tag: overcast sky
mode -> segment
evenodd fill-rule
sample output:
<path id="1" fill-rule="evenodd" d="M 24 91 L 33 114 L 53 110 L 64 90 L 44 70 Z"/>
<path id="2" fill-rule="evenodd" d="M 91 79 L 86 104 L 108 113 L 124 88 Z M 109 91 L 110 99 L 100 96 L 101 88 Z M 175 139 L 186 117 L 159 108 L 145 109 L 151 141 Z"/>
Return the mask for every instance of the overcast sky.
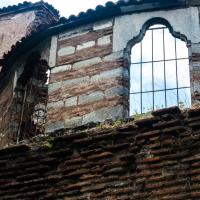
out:
<path id="1" fill-rule="evenodd" d="M 117 2 L 117 0 L 45 0 L 45 2 L 47 2 L 55 7 L 56 9 L 60 11 L 61 16 L 63 16 L 67 17 L 72 14 L 78 15 L 76 14 L 80 13 L 78 12 L 85 11 L 90 8 L 94 8 L 98 5 L 105 5 L 106 2 L 110 1 Z M 11 5 L 16 5 L 16 4 L 24 2 L 24 0 L 0 0 L 0 8 L 5 7 Z M 38 2 L 38 0 L 28 0 L 26 1 L 34 2 Z"/>

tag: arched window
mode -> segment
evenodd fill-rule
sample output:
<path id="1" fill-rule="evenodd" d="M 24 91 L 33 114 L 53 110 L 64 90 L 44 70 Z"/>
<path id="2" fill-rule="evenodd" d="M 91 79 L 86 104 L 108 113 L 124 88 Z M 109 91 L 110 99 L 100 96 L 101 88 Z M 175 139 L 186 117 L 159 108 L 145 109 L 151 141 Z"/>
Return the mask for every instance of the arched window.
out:
<path id="1" fill-rule="evenodd" d="M 156 109 L 164 108 L 177 105 L 181 107 L 189 107 L 191 103 L 190 81 L 189 68 L 188 49 L 185 42 L 177 38 L 173 37 L 169 30 L 166 26 L 162 25 L 153 25 L 148 28 L 142 41 L 133 46 L 131 52 L 130 81 L 130 115 L 146 113 Z"/>

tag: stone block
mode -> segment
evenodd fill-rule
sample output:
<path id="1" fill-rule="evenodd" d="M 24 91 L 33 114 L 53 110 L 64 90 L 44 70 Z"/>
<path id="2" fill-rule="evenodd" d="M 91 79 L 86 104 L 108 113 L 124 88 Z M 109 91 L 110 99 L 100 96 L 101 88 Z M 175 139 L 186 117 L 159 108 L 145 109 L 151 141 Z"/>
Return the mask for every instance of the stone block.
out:
<path id="1" fill-rule="evenodd" d="M 47 104 L 47 107 L 48 109 L 53 108 L 59 108 L 64 107 L 64 102 L 62 101 L 59 101 L 55 102 L 51 102 Z"/>
<path id="2" fill-rule="evenodd" d="M 88 31 L 79 32 L 77 31 L 70 31 L 59 35 L 59 41 L 62 41 L 63 40 L 72 38 L 81 36 L 86 34 L 90 32 Z"/>
<path id="3" fill-rule="evenodd" d="M 80 45 L 78 45 L 76 50 L 78 50 L 76 51 L 84 49 L 89 48 L 95 46 L 95 41 L 89 41 L 84 43 L 83 43 Z"/>
<path id="4" fill-rule="evenodd" d="M 96 57 L 89 59 L 85 60 L 75 63 L 74 62 L 73 69 L 77 69 L 86 67 L 97 64 L 102 62 L 102 61 L 100 57 Z"/>
<path id="5" fill-rule="evenodd" d="M 61 82 L 58 82 L 54 83 L 50 83 L 48 86 L 48 94 L 49 94 L 61 88 L 62 83 Z"/>
<path id="6" fill-rule="evenodd" d="M 65 126 L 64 127 L 64 122 L 53 122 L 55 123 L 50 123 L 46 125 L 46 129 L 45 132 L 48 133 L 52 133 L 57 130 L 63 129 Z"/>
<path id="7" fill-rule="evenodd" d="M 83 104 L 90 103 L 90 102 L 102 100 L 104 97 L 104 93 L 101 91 L 96 91 L 98 92 L 93 92 L 93 93 L 86 95 L 88 94 L 86 94 L 79 96 L 79 104 Z"/>
<path id="8" fill-rule="evenodd" d="M 72 38 L 82 36 L 88 33 L 90 32 L 88 31 L 91 31 L 93 27 L 92 28 L 92 24 L 88 24 L 90 25 L 85 25 L 81 27 L 79 27 L 75 29 L 61 33 L 60 35 L 59 33 L 59 41 Z"/>
<path id="9" fill-rule="evenodd" d="M 69 87 L 74 86 L 78 84 L 89 82 L 90 79 L 89 76 L 84 76 L 86 77 L 82 77 L 74 79 L 63 81 L 62 87 Z"/>
<path id="10" fill-rule="evenodd" d="M 70 119 L 66 119 L 65 122 L 65 128 L 74 128 L 78 126 L 81 126 L 82 124 L 82 122 L 83 118 L 81 117 L 74 117 Z"/>
<path id="11" fill-rule="evenodd" d="M 127 80 L 129 80 L 129 73 L 128 69 L 124 68 L 123 69 L 123 78 Z"/>
<path id="12" fill-rule="evenodd" d="M 77 97 L 71 97 L 65 100 L 65 107 L 67 107 L 76 106 L 77 104 Z"/>
<path id="13" fill-rule="evenodd" d="M 61 65 L 63 66 L 59 66 L 52 69 L 51 72 L 52 74 L 62 72 L 71 70 L 72 66 L 73 65 Z"/>
<path id="14" fill-rule="evenodd" d="M 111 43 L 111 35 L 106 35 L 108 36 L 104 36 L 100 38 L 97 40 L 97 44 L 100 46 L 107 45 Z"/>
<path id="15" fill-rule="evenodd" d="M 83 116 L 83 120 L 82 124 L 87 124 L 92 122 L 96 123 L 99 122 L 103 122 L 108 119 L 110 119 L 114 120 L 119 118 L 123 118 L 124 117 L 123 106 L 121 105 L 117 105 L 119 106 L 112 107 L 108 107 L 100 109 L 90 113 Z"/>
<path id="16" fill-rule="evenodd" d="M 115 52 L 109 55 L 104 57 L 103 60 L 104 61 L 108 61 L 109 62 L 114 61 L 118 59 L 123 58 L 124 54 L 124 52 L 122 51 L 117 51 L 119 52 Z"/>
<path id="17" fill-rule="evenodd" d="M 193 62 L 192 65 L 192 70 L 197 71 L 199 71 L 200 69 L 200 62 Z"/>
<path id="18" fill-rule="evenodd" d="M 200 53 L 200 43 L 194 44 L 193 42 L 191 45 L 190 51 L 191 49 L 191 53 Z"/>
<path id="19" fill-rule="evenodd" d="M 69 47 L 64 47 L 58 50 L 58 55 L 59 57 L 68 55 L 76 53 L 75 52 L 75 47 L 71 46 L 67 46 Z"/>
<path id="20" fill-rule="evenodd" d="M 106 71 L 103 72 L 99 74 L 92 76 L 91 79 L 92 82 L 101 81 L 105 79 L 108 79 L 118 77 L 123 77 L 123 74 L 125 69 L 123 67 L 119 67 L 119 68 Z"/>
<path id="21" fill-rule="evenodd" d="M 126 87 L 120 86 L 116 86 L 118 87 L 113 87 L 106 90 L 105 93 L 106 97 L 123 96 L 121 95 L 125 96 L 128 96 L 129 95 L 129 91 Z"/>
<path id="22" fill-rule="evenodd" d="M 113 20 L 103 20 L 105 21 L 98 22 L 94 24 L 93 30 L 95 31 L 107 28 L 111 27 L 113 24 Z"/>

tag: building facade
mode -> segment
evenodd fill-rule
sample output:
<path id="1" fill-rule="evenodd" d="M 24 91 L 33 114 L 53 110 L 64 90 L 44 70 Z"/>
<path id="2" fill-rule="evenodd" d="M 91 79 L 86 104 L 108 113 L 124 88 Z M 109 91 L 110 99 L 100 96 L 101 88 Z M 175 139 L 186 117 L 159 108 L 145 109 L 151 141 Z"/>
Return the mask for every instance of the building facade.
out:
<path id="1" fill-rule="evenodd" d="M 7 200 L 87 200 L 164 200 L 168 199 L 177 200 L 200 200 L 200 114 L 199 103 L 200 31 L 199 12 L 200 0 L 126 0 L 115 3 L 109 2 L 104 7 L 99 6 L 94 10 L 89 9 L 86 13 L 81 13 L 77 16 L 71 16 L 67 19 L 59 17 L 58 13 L 53 7 L 42 1 L 34 4 L 26 3 L 0 9 L 0 112 L 0 200 Z M 185 90 L 190 92 L 185 93 L 189 103 L 187 109 L 180 110 L 186 105 L 180 93 Z M 169 107 L 170 100 L 174 102 L 173 107 Z"/>
<path id="2" fill-rule="evenodd" d="M 0 18 L 3 30 L 1 36 L 1 58 L 0 101 L 2 112 L 0 121 L 1 129 L 1 140 L 3 145 L 12 141 L 18 141 L 42 133 L 52 133 L 57 130 L 68 129 L 94 123 L 127 118 L 130 112 L 130 101 L 130 82 L 131 48 L 142 40 L 149 27 L 159 24 L 167 27 L 173 36 L 185 42 L 189 53 L 190 95 L 192 105 L 198 106 L 199 96 L 199 46 L 200 40 L 199 1 L 192 1 L 180 0 L 163 2 L 159 0 L 130 1 L 120 1 L 116 4 L 108 2 L 105 7 L 99 6 L 94 10 L 89 10 L 85 13 L 81 13 L 77 16 L 71 16 L 67 19 L 59 18 L 57 11 L 46 3 L 26 4 L 9 9 L 2 9 Z"/>

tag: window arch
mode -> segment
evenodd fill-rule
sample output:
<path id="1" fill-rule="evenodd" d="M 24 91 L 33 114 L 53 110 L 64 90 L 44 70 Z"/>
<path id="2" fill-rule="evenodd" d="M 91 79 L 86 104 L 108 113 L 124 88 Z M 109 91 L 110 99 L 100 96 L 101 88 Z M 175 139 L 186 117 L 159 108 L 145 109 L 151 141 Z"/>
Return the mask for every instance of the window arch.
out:
<path id="1" fill-rule="evenodd" d="M 186 44 L 187 43 L 181 40 L 186 40 L 183 35 L 178 34 L 172 31 L 172 28 L 166 21 L 158 20 L 154 26 L 151 19 L 145 26 L 138 37 L 131 41 L 132 45 L 131 54 L 130 77 L 130 96 L 129 100 L 130 106 L 130 115 L 146 113 L 153 110 L 177 105 L 181 107 L 189 107 L 191 103 L 190 81 L 189 68 L 188 49 Z M 180 40 L 176 37 L 182 38 Z"/>

